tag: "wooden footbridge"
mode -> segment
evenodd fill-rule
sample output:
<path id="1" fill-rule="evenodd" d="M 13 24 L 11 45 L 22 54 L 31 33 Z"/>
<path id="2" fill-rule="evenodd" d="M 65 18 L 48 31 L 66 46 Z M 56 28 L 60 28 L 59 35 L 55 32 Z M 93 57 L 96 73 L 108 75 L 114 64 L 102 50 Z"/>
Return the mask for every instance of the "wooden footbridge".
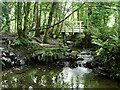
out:
<path id="1" fill-rule="evenodd" d="M 71 25 L 69 26 L 64 24 L 62 29 L 61 32 L 70 33 L 68 32 L 77 33 L 82 33 L 84 29 L 83 21 L 73 21 Z"/>

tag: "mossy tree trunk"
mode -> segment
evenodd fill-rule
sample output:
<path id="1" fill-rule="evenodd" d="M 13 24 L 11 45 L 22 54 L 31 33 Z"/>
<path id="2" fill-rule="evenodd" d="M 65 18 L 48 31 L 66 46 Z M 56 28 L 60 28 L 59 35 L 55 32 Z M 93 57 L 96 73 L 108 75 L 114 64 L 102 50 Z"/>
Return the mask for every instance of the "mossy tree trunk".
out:
<path id="1" fill-rule="evenodd" d="M 38 4 L 36 8 L 37 12 L 36 16 L 37 20 L 36 27 L 35 37 L 40 37 L 40 32 L 41 28 L 40 30 L 41 21 L 41 17 L 42 9 L 41 11 L 42 5 L 41 3 L 40 6 L 40 11 L 38 6 Z M 39 13 L 38 14 L 38 12 L 39 12 Z"/>
<path id="2" fill-rule="evenodd" d="M 77 14 L 77 21 L 80 21 L 80 13 L 78 9 Z"/>
<path id="3" fill-rule="evenodd" d="M 9 15 L 10 11 L 10 7 L 8 2 L 4 2 L 4 3 L 6 7 L 5 6 L 3 13 L 4 11 L 4 17 L 5 15 L 7 29 L 6 32 L 10 32 L 10 19 Z"/>
<path id="4" fill-rule="evenodd" d="M 18 10 L 17 15 L 17 31 L 19 39 L 21 37 L 23 37 L 22 24 L 22 2 L 18 2 L 17 5 L 17 12 Z"/>
<path id="5" fill-rule="evenodd" d="M 33 16 L 32 20 L 31 29 L 33 29 L 34 31 L 36 23 L 36 18 L 35 20 L 36 16 L 36 7 L 38 2 L 36 2 L 34 3 Z"/>
<path id="6" fill-rule="evenodd" d="M 51 26 L 53 14 L 54 14 L 54 10 L 57 2 L 53 2 L 52 5 L 52 7 L 51 7 L 48 20 L 47 27 Z M 48 33 L 50 29 L 47 28 L 44 34 L 43 43 L 47 43 Z"/>
<path id="7" fill-rule="evenodd" d="M 24 2 L 24 14 L 25 14 L 24 18 L 24 22 L 23 35 L 26 36 L 26 34 L 28 27 L 28 16 L 30 11 L 30 7 L 31 3 L 29 2 L 25 3 L 27 2 Z"/>
<path id="8" fill-rule="evenodd" d="M 118 28 L 119 40 L 120 38 L 120 0 L 118 3 Z"/>

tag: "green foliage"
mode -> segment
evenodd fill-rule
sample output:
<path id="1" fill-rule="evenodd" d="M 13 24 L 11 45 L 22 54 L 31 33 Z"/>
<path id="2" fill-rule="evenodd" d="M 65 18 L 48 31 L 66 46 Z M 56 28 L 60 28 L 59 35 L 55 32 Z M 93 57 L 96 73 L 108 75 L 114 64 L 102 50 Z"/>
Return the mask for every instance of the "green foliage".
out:
<path id="1" fill-rule="evenodd" d="M 35 41 L 31 41 L 26 38 L 19 38 L 15 40 L 11 43 L 11 46 L 27 46 L 31 47 L 36 45 L 37 43 Z"/>
<path id="2" fill-rule="evenodd" d="M 92 43 L 98 46 L 98 50 L 96 52 L 96 60 L 97 60 L 99 61 L 101 65 L 108 67 L 108 68 L 112 70 L 110 71 L 114 73 L 118 73 L 118 72 L 120 69 L 120 68 L 118 68 L 120 65 L 120 60 L 119 62 L 120 58 L 120 55 L 119 57 L 120 53 L 120 40 L 117 32 L 115 33 L 110 32 L 112 33 L 110 34 L 106 34 L 108 33 L 101 35 L 102 34 L 98 34 L 102 36 L 102 37 L 106 37 L 106 39 L 104 39 L 98 36 L 98 37 L 94 35 L 92 37 Z"/>
<path id="3" fill-rule="evenodd" d="M 68 47 L 69 46 L 63 46 L 63 48 L 55 48 L 51 47 L 53 48 L 48 48 L 40 46 L 41 47 L 37 47 L 34 54 L 36 55 L 34 56 L 38 56 L 37 60 L 42 61 L 48 60 L 49 58 L 49 61 L 54 60 L 60 59 L 65 53 L 66 51 L 67 53 Z M 42 54 L 42 56 L 40 59 L 39 54 Z"/>
<path id="4" fill-rule="evenodd" d="M 74 38 L 76 39 L 75 42 L 75 46 L 79 46 L 85 48 L 89 48 L 91 45 L 91 31 L 87 29 L 84 29 L 83 33 L 82 33 L 76 36 L 78 37 Z"/>
<path id="5" fill-rule="evenodd" d="M 67 51 L 69 47 L 67 46 L 63 46 L 62 50 L 61 48 L 62 52 L 66 52 Z"/>
<path id="6" fill-rule="evenodd" d="M 95 7 L 92 11 L 91 17 L 90 15 L 89 18 L 89 23 L 93 26 L 91 27 L 95 27 L 99 28 L 100 26 L 100 29 L 102 25 L 104 28 L 104 25 L 106 25 L 109 18 L 109 16 L 114 12 L 112 10 L 108 10 L 105 8 L 110 8 L 114 6 L 113 4 L 109 3 L 105 3 L 99 2 L 101 3 L 94 3 L 89 5 L 95 6 L 94 5 L 98 7 Z"/>
<path id="7" fill-rule="evenodd" d="M 83 33 L 78 35 L 77 36 L 75 42 L 75 46 L 80 46 L 81 43 L 85 36 L 85 34 Z"/>
<path id="8" fill-rule="evenodd" d="M 53 56 L 56 60 L 58 55 L 58 57 L 59 57 L 63 55 L 63 53 L 64 55 L 67 50 L 68 50 L 68 46 L 63 46 L 63 48 L 55 49 L 54 48 L 48 49 L 49 48 L 45 49 L 45 56 Z"/>

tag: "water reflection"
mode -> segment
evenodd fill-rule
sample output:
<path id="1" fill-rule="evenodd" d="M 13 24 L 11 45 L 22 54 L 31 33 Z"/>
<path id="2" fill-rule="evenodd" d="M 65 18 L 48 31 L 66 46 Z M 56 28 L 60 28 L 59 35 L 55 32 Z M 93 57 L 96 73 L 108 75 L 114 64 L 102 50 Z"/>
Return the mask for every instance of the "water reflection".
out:
<path id="1" fill-rule="evenodd" d="M 92 71 L 88 69 L 83 67 L 79 67 L 72 69 L 68 67 L 64 67 L 63 69 L 55 68 L 54 67 L 50 70 L 49 71 L 47 66 L 34 66 L 36 67 L 31 66 L 29 67 L 25 67 L 28 68 L 26 72 L 19 74 L 21 73 L 15 73 L 13 69 L 8 70 L 4 71 L 3 70 L 2 84 L 2 88 L 29 88 L 27 89 L 34 88 L 32 89 L 37 88 L 100 88 L 104 87 L 107 88 L 111 87 L 116 88 L 120 88 L 120 84 L 118 82 L 102 77 L 99 76 L 91 72 Z"/>
<path id="2" fill-rule="evenodd" d="M 57 82 L 61 82 L 61 84 L 66 83 L 68 83 L 66 84 L 70 87 L 68 88 L 84 88 L 84 79 L 83 78 L 86 73 L 90 73 L 90 72 L 87 68 L 81 67 L 79 67 L 72 69 L 68 67 L 64 67 L 62 72 L 58 75 L 59 79 L 58 77 Z"/>

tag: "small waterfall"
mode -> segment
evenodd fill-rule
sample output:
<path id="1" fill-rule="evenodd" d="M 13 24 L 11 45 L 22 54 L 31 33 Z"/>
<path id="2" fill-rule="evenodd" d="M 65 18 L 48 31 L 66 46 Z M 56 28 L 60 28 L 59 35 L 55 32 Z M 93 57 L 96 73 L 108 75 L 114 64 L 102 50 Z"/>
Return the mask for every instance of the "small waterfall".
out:
<path id="1" fill-rule="evenodd" d="M 80 67 L 84 67 L 82 61 L 80 65 L 82 66 Z"/>
<path id="2" fill-rule="evenodd" d="M 77 68 L 77 70 L 78 68 L 80 72 L 83 76 L 85 73 L 90 73 L 91 71 L 91 70 L 85 67 L 86 63 L 89 61 L 93 60 L 93 58 L 91 54 L 92 53 L 88 53 L 91 51 L 83 51 L 79 54 L 78 55 L 79 60 L 77 62 L 76 60 Z"/>
<path id="3" fill-rule="evenodd" d="M 93 60 L 93 56 L 92 56 L 90 51 L 85 50 L 83 51 L 77 55 L 78 57 L 78 61 L 76 61 L 76 64 L 79 66 L 77 67 L 81 66 L 79 67 L 84 67 L 85 64 L 89 61 Z"/>
<path id="4" fill-rule="evenodd" d="M 91 55 L 84 51 L 85 52 L 81 52 L 79 55 L 79 60 L 76 61 L 77 67 L 72 69 L 68 66 L 70 66 L 70 63 L 68 62 L 64 62 L 64 67 L 61 73 L 59 73 L 58 77 L 60 78 L 57 78 L 57 82 L 61 82 L 61 84 L 66 83 L 70 86 L 68 87 L 74 88 L 78 88 L 76 87 L 80 88 L 84 88 L 84 80 L 83 79 L 85 74 L 92 72 L 88 69 L 89 68 L 84 67 L 84 64 L 88 63 L 86 62 L 92 60 L 90 59 Z"/>
<path id="5" fill-rule="evenodd" d="M 84 67 L 83 63 L 84 64 L 82 61 L 78 61 L 76 63 L 78 68 L 79 67 Z"/>
<path id="6" fill-rule="evenodd" d="M 65 63 L 64 61 L 64 67 L 69 67 L 70 63 L 66 61 Z"/>

